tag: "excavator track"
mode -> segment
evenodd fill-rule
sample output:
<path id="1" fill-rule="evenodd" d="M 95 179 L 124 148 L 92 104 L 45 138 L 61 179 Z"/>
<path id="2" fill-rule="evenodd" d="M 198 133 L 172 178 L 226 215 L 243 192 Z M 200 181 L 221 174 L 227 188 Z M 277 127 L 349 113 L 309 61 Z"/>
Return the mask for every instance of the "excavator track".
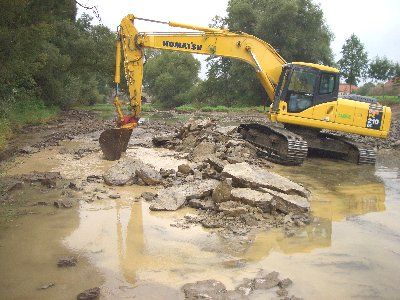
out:
<path id="1" fill-rule="evenodd" d="M 362 165 L 366 164 L 370 165 L 374 165 L 376 161 L 376 153 L 374 149 L 370 147 L 353 141 L 345 137 L 337 135 L 326 133 L 320 133 L 320 138 L 328 138 L 333 140 L 344 145 L 348 146 L 347 154 L 344 154 L 342 158 L 347 161 L 348 161 Z"/>
<path id="2" fill-rule="evenodd" d="M 241 133 L 243 139 L 257 147 L 258 154 L 275 163 L 290 165 L 298 165 L 302 164 L 307 155 L 308 148 L 307 143 L 301 136 L 287 130 L 285 128 L 271 125 L 263 125 L 255 123 L 250 123 L 248 124 L 241 124 L 238 128 L 238 132 Z"/>
<path id="3" fill-rule="evenodd" d="M 375 164 L 376 158 L 376 154 L 373 148 L 356 142 L 341 135 L 327 132 L 321 132 L 320 130 L 292 125 L 286 125 L 286 129 L 291 132 L 293 132 L 303 137 L 303 139 L 307 141 L 309 152 L 309 154 L 317 154 L 324 157 L 335 158 L 344 160 L 358 164 Z"/>

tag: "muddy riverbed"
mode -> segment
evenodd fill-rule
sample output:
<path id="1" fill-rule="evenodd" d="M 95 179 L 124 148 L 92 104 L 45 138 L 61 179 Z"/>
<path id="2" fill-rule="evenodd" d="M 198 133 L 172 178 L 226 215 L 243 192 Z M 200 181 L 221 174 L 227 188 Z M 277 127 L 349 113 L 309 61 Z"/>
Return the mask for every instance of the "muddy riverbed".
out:
<path id="1" fill-rule="evenodd" d="M 309 200 L 311 212 L 309 223 L 291 228 L 289 235 L 283 226 L 234 233 L 207 228 L 198 223 L 185 222 L 197 215 L 198 210 L 186 206 L 175 211 L 154 211 L 149 209 L 152 203 L 140 197 L 145 193 L 157 194 L 164 187 L 140 185 L 109 186 L 104 183 L 103 176 L 115 163 L 103 160 L 97 141 L 100 131 L 82 134 L 83 130 L 47 143 L 43 137 L 18 155 L 3 162 L 1 166 L 2 191 L 1 195 L 0 254 L 0 299 L 75 299 L 79 293 L 94 287 L 100 287 L 99 299 L 184 299 L 188 295 L 188 284 L 206 280 L 215 280 L 224 286 L 214 285 L 232 292 L 216 299 L 281 299 L 295 297 L 306 299 L 397 299 L 399 294 L 400 262 L 400 152 L 395 149 L 380 149 L 376 166 L 360 166 L 341 161 L 309 157 L 301 167 L 282 166 L 252 158 L 252 152 L 235 144 L 236 154 L 231 148 L 223 149 L 223 154 L 235 164 L 244 159 L 260 168 L 275 172 L 302 185 L 312 192 Z M 197 158 L 200 162 L 214 140 L 210 137 L 202 140 L 196 151 L 187 151 L 194 139 L 166 148 L 155 148 L 150 141 L 155 134 L 178 132 L 189 116 L 163 115 L 149 120 L 132 138 L 124 159 L 139 160 L 160 169 L 177 171 L 180 165 L 193 165 Z M 242 291 L 249 282 L 260 284 L 278 272 L 279 279 L 274 287 L 254 289 L 249 295 Z M 229 126 L 241 121 L 243 116 L 236 115 L 222 118 L 211 116 L 228 131 Z M 246 115 L 246 120 L 262 121 L 263 115 Z M 287 293 L 278 294 L 287 277 L 292 283 L 284 288 Z M 56 266 L 63 259 L 69 259 L 70 266 Z"/>

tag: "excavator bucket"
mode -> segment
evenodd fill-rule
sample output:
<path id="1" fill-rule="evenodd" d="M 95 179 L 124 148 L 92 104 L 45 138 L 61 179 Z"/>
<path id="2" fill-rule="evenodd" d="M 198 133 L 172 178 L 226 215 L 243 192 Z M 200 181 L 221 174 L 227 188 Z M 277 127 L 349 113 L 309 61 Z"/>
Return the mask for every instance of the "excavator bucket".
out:
<path id="1" fill-rule="evenodd" d="M 106 160 L 116 160 L 120 159 L 122 152 L 126 151 L 128 144 L 130 138 L 132 133 L 132 129 L 120 128 L 114 128 L 112 129 L 108 129 L 102 132 L 99 139 L 100 146 Z"/>

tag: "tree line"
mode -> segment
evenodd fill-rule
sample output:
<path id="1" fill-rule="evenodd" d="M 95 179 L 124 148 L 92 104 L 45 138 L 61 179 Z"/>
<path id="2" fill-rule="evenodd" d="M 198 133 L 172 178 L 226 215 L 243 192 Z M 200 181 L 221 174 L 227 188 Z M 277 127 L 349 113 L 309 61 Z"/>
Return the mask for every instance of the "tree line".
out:
<path id="1" fill-rule="evenodd" d="M 77 7 L 75 0 L 46 0 L 40 1 L 18 0 L 10 1 L 0 0 L 0 97 L 1 101 L 0 112 L 0 125 L 9 124 L 25 115 L 33 114 L 41 108 L 50 107 L 59 107 L 64 110 L 78 103 L 89 104 L 103 101 L 109 96 L 112 83 L 114 67 L 114 46 L 115 34 L 106 27 L 101 25 L 91 25 L 92 19 L 87 13 L 76 19 Z"/>
<path id="2" fill-rule="evenodd" d="M 353 33 L 348 39 L 346 39 L 341 51 L 342 57 L 338 62 L 338 64 L 344 79 L 347 84 L 357 86 L 361 80 L 365 80 L 369 79 L 376 83 L 384 83 L 390 79 L 394 79 L 394 85 L 398 87 L 400 86 L 400 66 L 398 62 L 391 61 L 385 56 L 381 57 L 377 56 L 373 59 L 369 61 L 368 54 L 359 38 Z M 364 88 L 360 90 L 363 94 L 367 94 L 374 86 L 372 82 L 366 84 Z"/>
<path id="3" fill-rule="evenodd" d="M 0 0 L 0 58 L 2 66 L 0 72 L 0 122 L 21 111 L 30 111 L 33 106 L 59 107 L 65 109 L 77 104 L 92 104 L 108 100 L 112 92 L 115 53 L 114 48 L 115 33 L 103 25 L 92 25 L 92 19 L 87 13 L 77 18 L 77 3 L 73 0 L 48 0 L 40 1 L 18 0 L 12 1 Z M 340 67 L 346 82 L 356 84 L 366 73 L 378 82 L 399 74 L 399 65 L 379 57 L 369 62 L 362 44 L 355 35 L 350 37 L 342 48 L 342 59 L 335 63 L 330 44 L 334 36 L 325 21 L 321 7 L 310 0 L 229 0 L 226 17 L 215 16 L 210 26 L 249 33 L 271 44 L 287 61 L 306 61 Z M 145 91 L 161 106 L 170 108 L 189 103 L 199 103 L 205 105 L 247 106 L 264 104 L 268 100 L 264 90 L 256 77 L 252 67 L 243 62 L 221 57 L 207 57 L 208 71 L 204 80 L 199 79 L 200 63 L 191 54 L 165 51 L 146 50 L 146 61 L 143 82 Z"/>

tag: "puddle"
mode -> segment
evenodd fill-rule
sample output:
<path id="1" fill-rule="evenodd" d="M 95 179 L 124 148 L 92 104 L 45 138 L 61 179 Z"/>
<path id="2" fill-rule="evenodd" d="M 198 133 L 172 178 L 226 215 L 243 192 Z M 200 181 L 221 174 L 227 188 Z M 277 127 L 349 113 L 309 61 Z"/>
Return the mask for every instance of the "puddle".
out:
<path id="1" fill-rule="evenodd" d="M 311 206 L 315 219 L 309 226 L 299 229 L 293 237 L 286 237 L 280 229 L 253 235 L 249 239 L 237 240 L 240 248 L 211 231 L 198 226 L 184 229 L 171 226 L 175 219 L 191 213 L 192 209 L 184 209 L 174 212 L 150 212 L 146 202 L 137 202 L 137 197 L 144 191 L 155 191 L 154 188 L 135 186 L 109 188 L 99 183 L 83 185 L 83 191 L 75 193 L 75 197 L 84 199 L 96 189 L 105 195 L 102 199 L 89 203 L 82 201 L 72 209 L 59 210 L 51 206 L 33 208 L 27 204 L 26 209 L 35 213 L 20 217 L 0 230 L 0 298 L 15 299 L 44 299 L 73 298 L 81 291 L 96 286 L 101 288 L 101 299 L 183 299 L 180 287 L 185 283 L 208 279 L 220 280 L 231 290 L 245 278 L 254 278 L 260 269 L 280 272 L 282 278 L 290 277 L 294 283 L 289 289 L 289 293 L 305 299 L 363 299 L 367 298 L 396 299 L 400 291 L 396 278 L 400 278 L 400 205 L 400 163 L 385 159 L 390 153 L 379 159 L 376 167 L 354 165 L 344 162 L 310 159 L 301 167 L 276 167 L 275 171 L 309 187 L 313 192 Z M 74 159 L 75 141 L 67 144 L 21 158 L 6 168 L 7 175 L 17 175 L 35 171 L 59 171 L 63 177 L 82 184 L 89 175 L 100 175 L 114 163 L 102 160 L 99 152 L 89 153 L 80 159 Z M 177 160 L 169 150 L 134 147 L 127 150 L 127 156 L 139 158 L 159 168 L 174 169 L 186 160 Z M 58 196 L 51 192 L 34 195 L 37 190 L 23 190 L 18 196 L 27 198 L 28 203 L 41 199 L 52 201 Z M 78 266 L 66 269 L 57 268 L 56 263 L 59 257 L 78 255 Z M 262 291 L 253 295 L 251 299 L 277 298 L 274 291 Z M 54 281 L 55 286 L 39 292 L 37 287 Z M 117 193 L 122 197 L 113 201 L 107 198 L 108 193 Z M 72 150 L 63 154 L 62 147 Z"/>

